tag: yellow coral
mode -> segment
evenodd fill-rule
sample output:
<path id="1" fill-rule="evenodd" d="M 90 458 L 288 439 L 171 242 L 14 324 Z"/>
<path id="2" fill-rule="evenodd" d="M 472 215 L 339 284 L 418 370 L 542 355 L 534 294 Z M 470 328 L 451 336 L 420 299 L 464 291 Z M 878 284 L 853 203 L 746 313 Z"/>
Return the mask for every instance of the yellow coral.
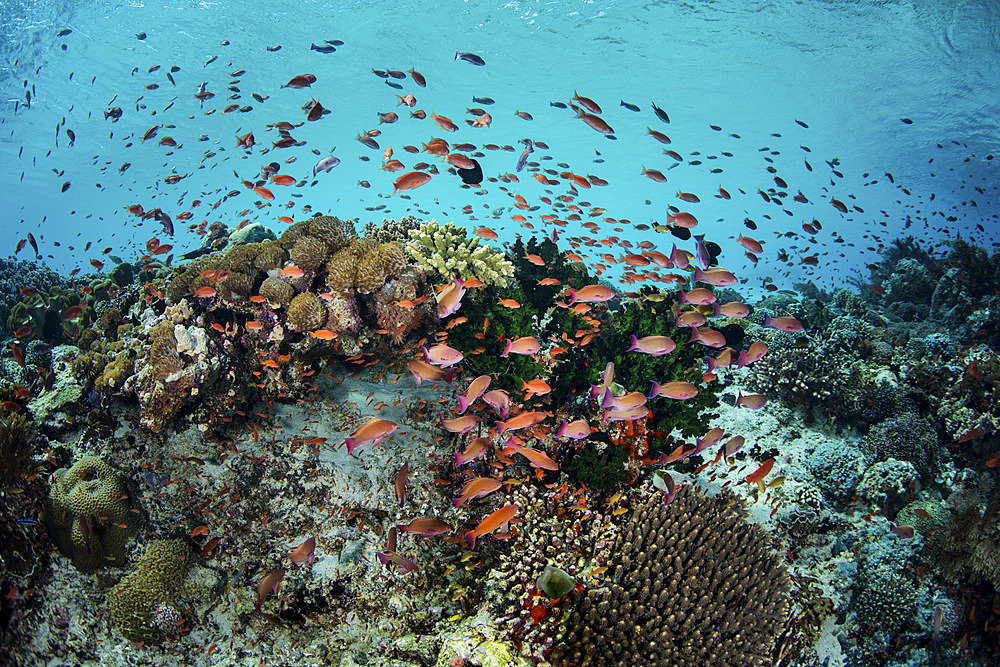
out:
<path id="1" fill-rule="evenodd" d="M 329 245 L 324 241 L 313 236 L 303 236 L 296 241 L 290 252 L 290 258 L 295 265 L 304 271 L 313 271 L 318 267 L 326 260 L 329 249 Z"/>
<path id="2" fill-rule="evenodd" d="M 149 333 L 150 345 L 147 355 L 150 365 L 153 369 L 153 373 L 156 380 L 162 381 L 181 368 L 182 364 L 177 352 L 177 342 L 174 336 L 173 325 L 168 322 L 162 322 L 151 329 Z"/>
<path id="3" fill-rule="evenodd" d="M 333 252 L 349 245 L 358 237 L 352 222 L 342 220 L 334 216 L 317 216 L 307 221 L 309 225 L 309 234 L 326 242 Z"/>
<path id="4" fill-rule="evenodd" d="M 95 381 L 95 389 L 99 391 L 110 392 L 115 392 L 120 391 L 126 379 L 134 374 L 134 359 L 128 354 L 122 354 L 121 353 L 112 357 L 103 370 L 100 375 Z"/>
<path id="5" fill-rule="evenodd" d="M 272 241 L 259 244 L 261 247 L 254 260 L 254 267 L 261 271 L 270 271 L 281 267 L 288 258 L 288 254 L 284 248 L 277 242 Z"/>
<path id="6" fill-rule="evenodd" d="M 180 615 L 169 604 L 174 593 L 185 577 L 191 560 L 191 551 L 182 539 L 151 541 L 141 556 L 136 559 L 136 569 L 122 580 L 108 595 L 108 607 L 111 620 L 127 639 L 134 642 L 158 643 L 165 637 L 157 622 L 157 614 L 170 611 L 175 615 Z"/>
<path id="7" fill-rule="evenodd" d="M 82 571 L 90 571 L 105 566 L 120 566 L 125 563 L 127 542 L 138 534 L 145 522 L 141 514 L 130 511 L 136 508 L 126 486 L 111 466 L 96 457 L 86 456 L 70 468 L 57 470 L 52 476 L 50 494 L 46 509 L 46 519 L 56 544 L 62 552 L 72 558 L 75 566 Z"/>
<path id="8" fill-rule="evenodd" d="M 301 331 L 313 331 L 322 328 L 328 319 L 329 314 L 322 300 L 316 295 L 310 292 L 303 292 L 295 296 L 288 308 L 287 319 L 288 325 Z"/>
<path id="9" fill-rule="evenodd" d="M 259 294 L 265 298 L 269 303 L 275 306 L 287 306 L 291 301 L 295 291 L 291 285 L 277 277 L 267 277 L 260 287 Z"/>

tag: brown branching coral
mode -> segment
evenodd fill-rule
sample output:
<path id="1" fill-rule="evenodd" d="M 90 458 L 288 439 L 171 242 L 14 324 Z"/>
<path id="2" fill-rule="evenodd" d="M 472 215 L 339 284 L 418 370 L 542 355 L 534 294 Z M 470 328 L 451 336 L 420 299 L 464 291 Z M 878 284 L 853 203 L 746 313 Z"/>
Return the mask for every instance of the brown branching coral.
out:
<path id="1" fill-rule="evenodd" d="M 706 498 L 685 484 L 667 506 L 659 493 L 649 498 L 620 533 L 607 574 L 608 585 L 586 591 L 567 621 L 566 631 L 554 649 L 553 664 L 569 666 L 638 665 L 673 667 L 712 665 L 736 667 L 768 664 L 777 647 L 789 607 L 787 574 L 760 527 L 746 522 L 746 513 L 729 492 Z"/>
<path id="2" fill-rule="evenodd" d="M 941 557 L 941 569 L 945 576 L 954 581 L 967 576 L 974 581 L 985 581 L 992 585 L 995 593 L 1000 594 L 1000 485 L 994 491 L 985 511 L 981 513 L 977 507 L 971 507 L 954 519 L 943 540 L 943 553 Z"/>

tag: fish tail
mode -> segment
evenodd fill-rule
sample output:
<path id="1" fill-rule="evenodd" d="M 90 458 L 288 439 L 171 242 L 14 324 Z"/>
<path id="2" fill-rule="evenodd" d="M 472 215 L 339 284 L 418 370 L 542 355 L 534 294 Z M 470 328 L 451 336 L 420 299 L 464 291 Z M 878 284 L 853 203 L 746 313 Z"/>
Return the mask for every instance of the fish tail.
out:
<path id="1" fill-rule="evenodd" d="M 450 386 L 452 385 L 452 382 L 455 375 L 455 368 L 450 368 L 446 373 L 444 378 L 447 384 Z"/>
<path id="2" fill-rule="evenodd" d="M 470 549 L 474 549 L 475 545 L 475 541 L 477 536 L 475 531 L 468 531 L 465 536 L 471 543 Z"/>
<path id="3" fill-rule="evenodd" d="M 633 334 L 631 337 L 631 341 L 629 346 L 626 350 L 626 352 L 632 351 L 638 348 L 638 340 L 637 336 Z"/>
<path id="4" fill-rule="evenodd" d="M 650 395 L 648 396 L 649 400 L 658 396 L 661 388 L 661 384 L 655 381 L 651 381 L 651 386 Z"/>
<path id="5" fill-rule="evenodd" d="M 350 437 L 345 438 L 345 443 L 347 446 L 348 455 L 351 455 L 356 445 L 355 439 Z"/>
<path id="6" fill-rule="evenodd" d="M 464 396 L 458 396 L 459 410 L 459 414 L 464 414 L 469 404 L 469 400 Z"/>
<path id="7" fill-rule="evenodd" d="M 500 356 L 503 358 L 507 358 L 509 354 L 511 348 L 512 342 L 508 337 L 503 351 Z"/>

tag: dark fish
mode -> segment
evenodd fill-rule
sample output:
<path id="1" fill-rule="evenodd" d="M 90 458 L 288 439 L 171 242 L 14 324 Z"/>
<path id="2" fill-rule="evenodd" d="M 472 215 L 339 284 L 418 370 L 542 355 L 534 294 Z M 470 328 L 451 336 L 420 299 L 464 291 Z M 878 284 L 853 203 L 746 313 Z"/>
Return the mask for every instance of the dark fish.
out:
<path id="1" fill-rule="evenodd" d="M 75 134 L 71 129 L 67 128 L 66 129 L 65 131 L 70 141 L 69 146 L 73 146 L 75 142 Z"/>
<path id="2" fill-rule="evenodd" d="M 146 39 L 147 36 L 145 32 L 141 32 L 136 34 L 137 39 L 141 41 Z"/>
<path id="3" fill-rule="evenodd" d="M 330 110 L 323 108 L 319 102 L 314 100 L 314 101 L 307 115 L 307 120 L 312 121 L 318 120 L 324 115 L 329 114 Z"/>
<path id="4" fill-rule="evenodd" d="M 267 52 L 275 52 L 281 49 L 281 45 L 277 45 L 272 47 L 273 46 L 266 47 Z"/>
<path id="5" fill-rule="evenodd" d="M 913 123 L 912 119 L 908 118 L 902 118 L 901 121 L 902 122 L 906 124 L 911 124 Z"/>
<path id="6" fill-rule="evenodd" d="M 165 74 L 167 78 L 171 83 L 172 85 L 176 86 L 176 84 L 171 74 L 169 72 Z"/>
<path id="7" fill-rule="evenodd" d="M 456 169 L 457 173 L 462 179 L 465 184 L 476 185 L 482 183 L 483 179 L 483 173 L 480 165 L 477 160 L 473 159 L 474 167 L 469 169 Z"/>
<path id="8" fill-rule="evenodd" d="M 550 106 L 553 107 L 561 109 L 566 109 L 568 108 L 566 104 L 561 102 L 550 102 Z"/>
<path id="9" fill-rule="evenodd" d="M 67 191 L 70 187 L 71 185 L 71 181 L 67 181 L 62 184 L 61 189 L 61 193 L 63 193 Z"/>
<path id="10" fill-rule="evenodd" d="M 639 112 L 640 108 L 634 104 L 628 103 L 622 100 L 619 105 L 629 110 L 635 112 Z"/>
<path id="11" fill-rule="evenodd" d="M 260 95 L 256 93 L 252 93 L 251 95 L 254 99 L 260 103 L 263 103 L 267 98 Z"/>
<path id="12" fill-rule="evenodd" d="M 171 66 L 170 71 L 171 73 L 175 73 L 179 71 L 180 71 L 181 68 L 179 66 L 173 65 L 175 66 Z"/>
<path id="13" fill-rule="evenodd" d="M 403 86 L 400 84 L 393 81 L 385 80 L 385 84 L 393 88 L 398 90 L 402 90 Z"/>
<path id="14" fill-rule="evenodd" d="M 333 39 L 335 40 L 325 40 L 326 43 L 331 45 L 337 47 L 344 45 L 344 41 L 337 39 Z"/>
<path id="15" fill-rule="evenodd" d="M 496 102 L 492 98 L 486 97 L 477 97 L 473 96 L 472 101 L 477 104 L 490 105 L 494 104 Z"/>
<path id="16" fill-rule="evenodd" d="M 655 114 L 660 120 L 666 123 L 670 123 L 669 117 L 665 111 L 658 107 L 655 103 L 651 103 Z"/>
<path id="17" fill-rule="evenodd" d="M 387 70 L 387 75 L 395 79 L 402 79 L 406 78 L 406 73 L 401 71 L 391 70 Z"/>
<path id="18" fill-rule="evenodd" d="M 336 51 L 336 47 L 329 45 L 317 45 L 313 43 L 310 47 L 310 49 L 318 52 L 326 54 L 333 53 Z"/>
<path id="19" fill-rule="evenodd" d="M 804 122 L 797 119 L 795 121 L 796 123 L 804 128 L 808 128 L 810 126 Z"/>
<path id="20" fill-rule="evenodd" d="M 40 257 L 40 255 L 36 241 L 32 234 L 29 231 L 27 234 L 27 239 L 29 244 L 32 248 L 34 250 L 36 259 Z"/>
<path id="21" fill-rule="evenodd" d="M 485 61 L 481 57 L 473 53 L 461 52 L 456 51 L 455 60 L 461 59 L 474 65 L 479 66 L 485 66 Z"/>
<path id="22" fill-rule="evenodd" d="M 533 151 L 533 144 L 530 140 L 526 140 L 526 147 L 522 152 L 517 162 L 516 167 L 516 171 L 520 172 L 524 167 L 527 162 L 528 157 Z"/>
<path id="23" fill-rule="evenodd" d="M 72 29 L 67 28 L 66 29 L 60 30 L 57 34 L 58 37 L 62 37 L 72 33 Z"/>
<path id="24" fill-rule="evenodd" d="M 210 64 L 217 60 L 218 56 L 216 55 L 208 59 L 203 66 L 204 67 L 208 67 L 206 66 Z"/>
<path id="25" fill-rule="evenodd" d="M 691 234 L 690 229 L 684 227 L 670 226 L 670 231 L 672 235 L 681 240 L 688 240 L 691 238 Z"/>

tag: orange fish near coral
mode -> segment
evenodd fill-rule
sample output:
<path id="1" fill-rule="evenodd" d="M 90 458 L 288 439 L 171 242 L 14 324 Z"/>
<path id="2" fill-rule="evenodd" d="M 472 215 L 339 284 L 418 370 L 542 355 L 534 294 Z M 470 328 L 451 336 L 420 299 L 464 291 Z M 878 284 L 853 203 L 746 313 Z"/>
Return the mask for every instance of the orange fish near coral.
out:
<path id="1" fill-rule="evenodd" d="M 475 546 L 475 542 L 477 538 L 497 530 L 509 522 L 517 513 L 518 509 L 518 505 L 508 505 L 497 510 L 482 520 L 475 529 L 466 533 L 466 538 L 470 541 L 472 550 Z"/>
<path id="2" fill-rule="evenodd" d="M 428 174 L 423 172 L 413 171 L 400 176 L 394 183 L 394 188 L 393 195 L 399 192 L 419 187 L 427 183 L 432 177 Z"/>
<path id="3" fill-rule="evenodd" d="M 348 455 L 352 454 L 354 449 L 366 443 L 380 440 L 388 436 L 396 430 L 397 424 L 391 421 L 373 418 L 361 426 L 349 437 L 345 438 L 345 443 L 348 449 Z"/>

